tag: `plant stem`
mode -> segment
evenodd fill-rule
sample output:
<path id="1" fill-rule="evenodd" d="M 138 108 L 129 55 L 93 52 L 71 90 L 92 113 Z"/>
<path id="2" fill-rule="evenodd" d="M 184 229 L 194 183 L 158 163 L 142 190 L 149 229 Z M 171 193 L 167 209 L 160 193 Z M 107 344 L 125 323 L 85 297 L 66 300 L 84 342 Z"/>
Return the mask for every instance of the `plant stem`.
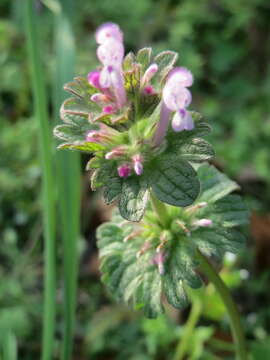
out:
<path id="1" fill-rule="evenodd" d="M 53 356 L 55 321 L 56 305 L 55 301 L 56 287 L 55 240 L 56 233 L 55 214 L 55 202 L 54 191 L 55 187 L 54 178 L 52 148 L 53 146 L 51 129 L 49 124 L 45 86 L 44 75 L 44 71 L 41 60 L 41 55 L 40 42 L 38 36 L 38 31 L 39 27 L 36 23 L 37 16 L 34 12 L 32 0 L 25 0 L 24 15 L 29 59 L 32 75 L 32 82 L 35 111 L 39 124 L 39 136 L 42 176 L 42 195 L 43 219 L 45 246 L 44 260 L 45 264 L 44 291 L 45 291 L 44 302 L 42 360 L 51 360 Z"/>
<path id="2" fill-rule="evenodd" d="M 199 319 L 201 313 L 202 307 L 202 303 L 198 300 L 194 300 L 192 304 L 192 307 L 190 312 L 189 317 L 185 325 L 183 336 L 181 338 L 177 346 L 175 354 L 173 358 L 173 360 L 182 360 L 184 357 L 188 348 L 190 339 L 192 335 L 194 329 Z"/>
<path id="3" fill-rule="evenodd" d="M 226 307 L 228 314 L 230 318 L 230 322 L 233 336 L 236 347 L 237 360 L 247 360 L 248 358 L 246 350 L 245 340 L 239 313 L 227 287 L 214 268 L 210 263 L 206 257 L 198 251 L 198 255 L 200 262 L 201 268 L 203 271 L 214 285 L 219 294 L 222 299 L 224 304 Z"/>
<path id="4" fill-rule="evenodd" d="M 152 206 L 154 211 L 158 217 L 159 219 L 160 224 L 166 228 L 167 228 L 168 222 L 168 215 L 166 205 L 155 197 L 151 191 L 150 195 Z"/>

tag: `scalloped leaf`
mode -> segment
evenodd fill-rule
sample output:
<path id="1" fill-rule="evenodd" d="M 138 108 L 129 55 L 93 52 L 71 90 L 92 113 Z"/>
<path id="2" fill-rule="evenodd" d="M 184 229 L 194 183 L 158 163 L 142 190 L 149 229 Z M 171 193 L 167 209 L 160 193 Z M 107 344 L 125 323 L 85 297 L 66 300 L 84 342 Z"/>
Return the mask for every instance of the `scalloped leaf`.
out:
<path id="1" fill-rule="evenodd" d="M 126 71 L 132 70 L 133 66 L 134 65 L 136 60 L 135 56 L 133 52 L 129 52 L 125 57 L 123 61 L 123 70 Z"/>
<path id="2" fill-rule="evenodd" d="M 145 210 L 147 205 L 148 197 L 149 193 L 148 189 L 148 185 L 144 178 L 137 176 L 132 176 L 123 180 L 122 190 L 120 195 L 119 202 L 119 210 L 122 217 L 130 221 L 134 221 L 136 222 L 140 221 L 143 216 Z"/>
<path id="3" fill-rule="evenodd" d="M 172 69 L 178 58 L 178 54 L 176 52 L 170 51 L 163 51 L 156 56 L 153 61 L 155 63 L 158 65 L 158 70 L 156 74 L 155 75 L 155 80 L 156 78 L 159 83 L 159 81 L 163 81 L 171 69 Z"/>
<path id="4" fill-rule="evenodd" d="M 100 111 L 96 104 L 90 100 L 86 100 L 83 98 L 76 97 L 72 97 L 65 100 L 62 105 L 61 109 L 61 113 L 65 113 L 66 112 L 70 114 L 85 116 L 90 116 L 94 117 L 95 114 L 99 111 Z"/>
<path id="5" fill-rule="evenodd" d="M 69 92 L 74 95 L 81 98 L 88 98 L 92 95 L 97 92 L 97 89 L 88 82 L 88 80 L 84 77 L 75 77 L 73 81 L 66 83 L 63 87 L 65 91 Z"/>
<path id="6" fill-rule="evenodd" d="M 207 164 L 203 164 L 198 168 L 197 173 L 202 185 L 201 188 L 201 193 L 197 201 L 198 202 L 207 202 L 212 203 L 224 197 L 233 191 L 240 189 L 239 185 L 235 182 L 231 180 L 224 174 L 220 172 L 213 166 Z"/>
<path id="7" fill-rule="evenodd" d="M 222 228 L 221 226 L 215 227 L 214 226 L 210 228 L 202 228 L 198 229 L 192 233 L 192 240 L 198 247 L 201 252 L 207 256 L 215 255 L 218 258 L 222 258 L 227 250 L 228 251 L 233 253 L 237 253 L 242 250 L 245 244 L 246 239 L 242 233 L 232 228 Z"/>
<path id="8" fill-rule="evenodd" d="M 214 223 L 226 227 L 232 227 L 237 226 L 244 225 L 249 223 L 249 219 L 250 213 L 246 205 L 240 196 L 234 194 L 232 195 L 228 195 L 220 199 L 214 203 L 210 203 L 207 207 L 201 208 L 198 212 L 198 216 L 202 218 L 211 218 Z"/>
<path id="9" fill-rule="evenodd" d="M 95 143 L 89 142 L 76 142 L 72 143 L 65 143 L 61 144 L 56 148 L 61 149 L 77 150 L 89 153 L 91 153 L 99 151 L 103 151 L 105 148 L 103 145 Z"/>
<path id="10" fill-rule="evenodd" d="M 152 48 L 148 47 L 147 47 L 139 50 L 136 56 L 136 62 L 140 64 L 141 66 L 142 74 L 146 70 L 150 63 L 152 51 Z"/>
<path id="11" fill-rule="evenodd" d="M 165 155 L 165 156 L 159 158 L 154 165 L 150 176 L 151 178 L 151 185 L 154 193 L 157 197 L 161 201 L 171 205 L 183 207 L 191 205 L 196 199 L 199 194 L 200 188 L 200 184 L 195 171 L 189 163 L 174 156 Z"/>

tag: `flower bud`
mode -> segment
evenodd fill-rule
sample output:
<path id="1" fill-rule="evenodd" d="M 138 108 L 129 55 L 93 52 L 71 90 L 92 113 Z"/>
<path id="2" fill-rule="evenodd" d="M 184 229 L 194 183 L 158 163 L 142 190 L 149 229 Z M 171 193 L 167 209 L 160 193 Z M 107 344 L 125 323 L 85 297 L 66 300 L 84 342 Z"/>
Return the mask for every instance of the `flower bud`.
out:
<path id="1" fill-rule="evenodd" d="M 90 84 L 98 89 L 101 89 L 100 80 L 99 82 L 100 78 L 100 72 L 98 71 L 93 71 L 91 72 L 87 75 L 88 81 Z"/>
<path id="2" fill-rule="evenodd" d="M 193 223 L 193 225 L 201 227 L 208 227 L 212 225 L 212 220 L 210 219 L 198 219 L 200 220 L 195 220 Z"/>
<path id="3" fill-rule="evenodd" d="M 123 164 L 119 166 L 117 170 L 118 170 L 118 173 L 119 177 L 125 178 L 129 176 L 130 176 L 131 172 L 131 169 L 129 164 Z"/>
<path id="4" fill-rule="evenodd" d="M 140 176 L 141 174 L 142 176 L 143 170 L 143 165 L 142 163 L 143 159 L 140 154 L 133 156 L 132 161 L 133 159 L 133 165 L 135 173 Z"/>
<path id="5" fill-rule="evenodd" d="M 141 85 L 142 87 L 148 83 L 149 83 L 152 78 L 158 70 L 158 65 L 154 63 L 155 64 L 152 64 L 148 67 L 143 76 L 141 81 Z"/>
<path id="6" fill-rule="evenodd" d="M 106 153 L 105 157 L 107 160 L 111 159 L 115 159 L 123 156 L 124 155 L 125 155 L 127 148 L 123 146 L 120 146 L 113 149 L 113 150 L 107 153 Z"/>

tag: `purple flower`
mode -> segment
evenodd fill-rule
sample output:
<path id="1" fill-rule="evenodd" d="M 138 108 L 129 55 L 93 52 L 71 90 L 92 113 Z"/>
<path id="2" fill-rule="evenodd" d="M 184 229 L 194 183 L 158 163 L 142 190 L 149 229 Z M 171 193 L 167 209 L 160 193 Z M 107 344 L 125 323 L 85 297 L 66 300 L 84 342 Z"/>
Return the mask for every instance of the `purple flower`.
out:
<path id="1" fill-rule="evenodd" d="M 159 121 L 154 139 L 154 142 L 156 146 L 160 145 L 166 134 L 167 128 L 170 120 L 171 112 L 175 112 L 172 119 L 172 127 L 174 131 L 191 130 L 195 127 L 191 116 L 186 109 L 190 104 L 192 99 L 191 92 L 186 88 L 192 85 L 193 81 L 193 77 L 191 73 L 188 69 L 181 67 L 177 67 L 171 71 L 168 77 L 165 85 L 163 89 L 160 121 Z"/>
<path id="2" fill-rule="evenodd" d="M 99 82 L 101 87 L 112 90 L 111 92 L 115 98 L 116 102 L 117 108 L 121 108 L 125 105 L 126 101 L 126 94 L 124 86 L 124 81 L 122 67 L 122 63 L 124 55 L 123 37 L 122 33 L 117 25 L 112 23 L 108 23 L 103 25 L 97 30 L 96 35 L 96 40 L 99 45 L 97 51 L 97 56 L 100 61 L 103 65 L 103 67 L 100 73 Z"/>

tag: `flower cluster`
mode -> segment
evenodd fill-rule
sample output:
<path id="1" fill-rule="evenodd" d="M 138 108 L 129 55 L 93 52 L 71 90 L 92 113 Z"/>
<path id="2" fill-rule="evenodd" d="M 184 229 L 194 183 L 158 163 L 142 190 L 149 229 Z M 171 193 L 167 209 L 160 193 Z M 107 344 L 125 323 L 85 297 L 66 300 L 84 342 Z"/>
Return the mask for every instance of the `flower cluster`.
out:
<path id="1" fill-rule="evenodd" d="M 173 131 L 191 130 L 195 127 L 190 113 L 185 109 L 191 104 L 191 92 L 186 88 L 191 86 L 193 82 L 193 77 L 191 73 L 188 69 L 181 67 L 177 67 L 169 71 L 163 89 L 159 94 L 151 82 L 152 79 L 159 70 L 159 66 L 155 63 L 150 64 L 145 71 L 139 70 L 137 74 L 140 78 L 137 78 L 139 84 L 137 89 L 138 95 L 136 100 L 133 96 L 129 99 L 125 87 L 125 74 L 123 70 L 124 49 L 123 40 L 123 34 L 118 26 L 112 23 L 106 23 L 99 27 L 96 32 L 96 41 L 99 45 L 97 49 L 97 56 L 102 64 L 102 69 L 93 71 L 88 74 L 88 82 L 99 91 L 91 96 L 91 100 L 100 106 L 102 115 L 121 113 L 125 108 L 130 107 L 132 102 L 137 101 L 139 97 L 150 97 L 157 94 L 162 100 L 160 115 L 160 119 L 156 126 L 156 130 L 150 145 L 160 145 L 166 134 L 168 124 L 170 120 L 170 113 L 175 112 L 172 122 Z M 129 160 L 118 166 L 118 175 L 121 177 L 129 177 L 133 170 L 136 175 L 141 175 L 143 171 L 143 165 L 144 157 L 140 154 L 133 154 Z M 108 128 L 106 132 L 101 123 L 99 131 L 90 131 L 86 136 L 86 141 L 93 142 L 107 143 L 114 136 Z M 128 151 L 127 147 L 121 146 L 117 146 L 109 151 L 105 156 L 106 159 L 121 159 Z M 140 103 L 135 105 L 140 108 Z"/>
<path id="2" fill-rule="evenodd" d="M 171 51 L 165 51 L 153 57 L 151 48 L 142 48 L 136 55 L 132 53 L 124 55 L 123 33 L 117 24 L 107 23 L 98 28 L 95 35 L 97 46 L 97 56 L 101 65 L 89 73 L 87 77 L 78 77 L 63 87 L 74 96 L 64 101 L 60 111 L 61 117 L 66 124 L 55 127 L 55 136 L 66 141 L 58 148 L 84 151 L 93 155 L 87 166 L 87 170 L 92 170 L 91 185 L 93 190 L 103 186 L 105 202 L 110 203 L 117 199 L 121 215 L 131 221 L 139 221 L 142 217 L 147 205 L 150 188 L 161 201 L 177 206 L 189 206 L 199 194 L 199 183 L 194 170 L 190 163 L 199 162 L 210 159 L 213 155 L 213 150 L 210 144 L 200 138 L 209 132 L 209 127 L 197 113 L 188 110 L 192 98 L 190 88 L 193 82 L 192 72 L 183 67 L 176 67 L 177 54 Z"/>

